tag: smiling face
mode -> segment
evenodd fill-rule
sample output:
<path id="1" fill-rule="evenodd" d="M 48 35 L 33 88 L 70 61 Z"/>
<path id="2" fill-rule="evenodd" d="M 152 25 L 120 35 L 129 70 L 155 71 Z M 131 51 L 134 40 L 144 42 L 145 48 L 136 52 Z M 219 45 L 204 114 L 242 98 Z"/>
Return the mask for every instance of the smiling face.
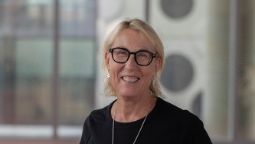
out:
<path id="1" fill-rule="evenodd" d="M 147 66 L 139 66 L 135 60 L 134 55 L 131 55 L 126 63 L 118 63 L 113 60 L 111 53 L 107 52 L 105 55 L 106 66 L 109 72 L 110 76 L 109 81 L 111 85 L 117 96 L 125 97 L 146 96 L 150 96 L 150 86 L 152 81 L 155 77 L 160 65 L 160 61 L 158 58 L 154 58 L 151 63 Z M 156 50 L 153 47 L 152 43 L 140 32 L 130 29 L 124 29 L 118 34 L 112 44 L 111 48 L 121 47 L 126 49 L 131 52 L 136 52 L 140 50 L 146 50 L 156 54 Z"/>

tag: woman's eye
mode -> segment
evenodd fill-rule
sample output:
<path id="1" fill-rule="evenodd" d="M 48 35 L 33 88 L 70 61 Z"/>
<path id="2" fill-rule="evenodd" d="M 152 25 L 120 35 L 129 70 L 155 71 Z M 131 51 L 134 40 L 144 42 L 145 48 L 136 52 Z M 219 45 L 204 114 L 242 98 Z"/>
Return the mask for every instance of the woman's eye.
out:
<path id="1" fill-rule="evenodd" d="M 137 53 L 137 57 L 146 58 L 150 57 L 149 56 L 149 54 L 145 52 L 139 52 L 141 53 Z"/>
<path id="2" fill-rule="evenodd" d="M 117 51 L 116 54 L 121 55 L 126 55 L 127 53 L 128 52 L 121 51 Z"/>

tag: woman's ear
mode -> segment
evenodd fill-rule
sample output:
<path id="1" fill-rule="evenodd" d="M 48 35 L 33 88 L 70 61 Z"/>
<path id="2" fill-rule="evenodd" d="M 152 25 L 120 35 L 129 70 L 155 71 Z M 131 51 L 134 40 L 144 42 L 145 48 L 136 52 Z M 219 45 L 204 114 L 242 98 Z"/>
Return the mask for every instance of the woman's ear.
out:
<path id="1" fill-rule="evenodd" d="M 106 69 L 108 69 L 110 58 L 109 60 L 109 55 L 106 51 L 104 54 L 104 60 L 105 64 L 104 62 Z"/>
<path id="2" fill-rule="evenodd" d="M 104 57 L 105 67 L 106 73 L 106 77 L 109 78 L 110 78 L 110 73 L 109 69 L 111 69 L 109 67 L 110 57 L 109 53 L 105 52 Z"/>
<path id="3" fill-rule="evenodd" d="M 162 68 L 162 59 L 158 57 L 158 59 L 157 57 L 155 62 L 157 63 L 155 63 L 156 71 L 157 72 L 161 70 Z"/>

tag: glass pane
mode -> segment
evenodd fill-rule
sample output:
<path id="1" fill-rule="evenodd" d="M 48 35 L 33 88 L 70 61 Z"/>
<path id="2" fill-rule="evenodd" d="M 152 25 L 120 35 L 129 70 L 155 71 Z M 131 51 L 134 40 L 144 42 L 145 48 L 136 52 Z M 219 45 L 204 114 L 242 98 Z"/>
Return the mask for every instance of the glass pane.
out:
<path id="1" fill-rule="evenodd" d="M 96 23 L 96 1 L 94 0 L 71 0 L 73 1 L 67 0 L 59 0 L 60 2 L 60 15 L 61 17 L 60 22 L 61 32 L 60 30 L 61 35 L 70 36 L 84 36 L 91 37 L 96 35 L 95 30 L 96 26 L 95 21 Z"/>
<path id="2" fill-rule="evenodd" d="M 0 0 L 0 137 L 5 136 L 9 137 L 22 136 L 28 136 L 48 137 L 52 135 L 52 130 L 50 126 L 52 119 L 52 111 L 51 102 L 52 92 L 51 84 L 53 56 L 52 39 L 51 40 L 52 32 L 52 10 L 52 5 L 51 1 L 19 0 Z M 30 127 L 33 125 L 38 125 L 35 127 Z"/>
<path id="3" fill-rule="evenodd" d="M 96 3 L 95 1 L 85 0 L 75 0 L 71 1 L 67 0 L 60 0 L 60 32 L 61 36 L 60 43 L 60 57 L 59 68 L 60 78 L 59 115 L 59 122 L 58 133 L 60 137 L 68 137 L 73 136 L 80 137 L 83 123 L 85 118 L 94 107 L 95 72 L 96 58 L 95 36 L 96 8 L 95 10 Z"/>
<path id="4" fill-rule="evenodd" d="M 209 1 L 209 5 L 208 10 L 209 10 L 208 19 L 208 38 L 207 43 L 208 47 L 207 56 L 206 54 L 207 60 L 206 65 L 207 69 L 204 74 L 206 75 L 206 89 L 205 93 L 207 96 L 204 100 L 204 119 L 205 127 L 207 128 L 208 132 L 213 139 L 219 141 L 223 140 L 224 141 L 228 140 L 229 118 L 228 120 L 229 111 L 228 106 L 229 108 L 228 101 L 228 93 L 229 83 L 228 85 L 229 77 L 229 61 L 229 26 L 229 1 L 225 0 L 221 1 Z"/>
<path id="5" fill-rule="evenodd" d="M 51 103 L 51 86 L 52 80 L 51 82 L 52 64 L 52 44 L 50 39 L 40 39 L 36 40 L 26 39 L 20 39 L 16 41 L 17 45 L 16 56 L 16 71 L 15 80 L 16 78 L 15 99 L 16 102 L 15 107 L 16 119 L 18 123 L 35 124 L 49 124 L 51 121 L 51 114 L 52 110 Z"/>
<path id="6" fill-rule="evenodd" d="M 60 124 L 77 125 L 81 125 L 84 119 L 84 116 L 90 112 L 93 107 L 93 103 L 95 78 L 95 72 L 94 68 L 95 62 L 95 58 L 94 41 L 90 40 L 64 40 L 61 42 L 60 63 L 60 101 L 59 99 L 60 105 Z"/>
<path id="7" fill-rule="evenodd" d="M 241 86 L 240 109 L 240 128 L 239 130 L 241 134 L 245 139 L 249 139 L 253 141 L 255 141 L 255 40 L 254 42 L 255 36 L 255 8 L 254 10 L 255 5 L 255 1 L 251 0 L 246 0 L 248 1 L 242 1 L 242 6 L 243 14 L 242 12 L 243 25 L 242 29 L 243 35 L 242 40 L 244 41 L 242 47 L 240 47 L 240 50 L 243 55 L 242 56 L 240 60 L 242 70 L 241 77 L 242 82 L 240 86 Z"/>
<path id="8" fill-rule="evenodd" d="M 52 24 L 53 10 L 53 5 L 52 0 L 23 0 L 23 2 L 19 4 L 21 5 L 15 10 L 15 18 L 14 20 L 16 24 L 16 32 L 20 35 L 26 35 L 33 36 L 33 35 L 40 36 L 38 35 L 45 36 L 50 36 L 52 33 Z M 15 2 L 18 3 L 18 0 Z"/>

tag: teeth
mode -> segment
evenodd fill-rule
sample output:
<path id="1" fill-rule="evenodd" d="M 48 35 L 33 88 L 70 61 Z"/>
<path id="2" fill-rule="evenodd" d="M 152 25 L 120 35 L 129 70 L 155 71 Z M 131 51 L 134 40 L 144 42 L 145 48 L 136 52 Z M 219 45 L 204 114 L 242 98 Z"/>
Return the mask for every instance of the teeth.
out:
<path id="1" fill-rule="evenodd" d="M 135 82 L 139 80 L 139 78 L 134 76 L 123 76 L 122 79 L 127 82 Z"/>

